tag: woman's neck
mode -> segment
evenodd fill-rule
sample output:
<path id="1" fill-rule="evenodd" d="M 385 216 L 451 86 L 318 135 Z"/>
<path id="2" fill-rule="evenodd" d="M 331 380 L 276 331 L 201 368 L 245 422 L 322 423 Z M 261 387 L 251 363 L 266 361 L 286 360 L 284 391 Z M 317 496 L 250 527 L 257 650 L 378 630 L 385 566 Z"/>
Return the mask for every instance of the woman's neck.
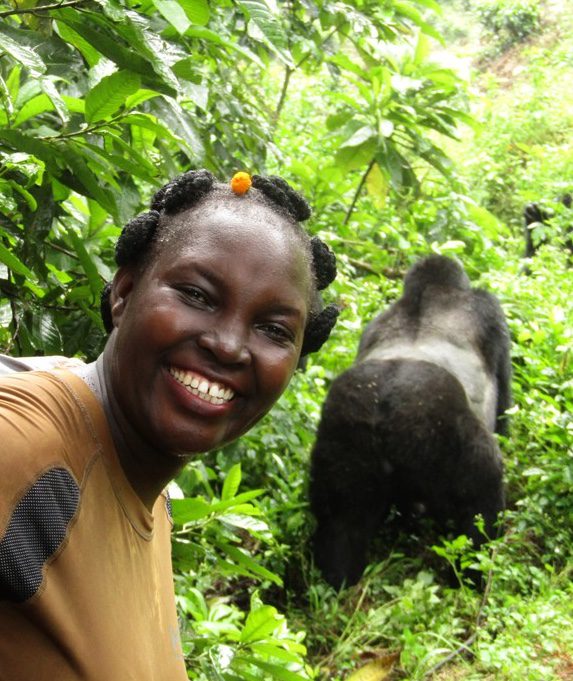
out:
<path id="1" fill-rule="evenodd" d="M 106 349 L 96 361 L 74 370 L 84 381 L 95 395 L 103 407 L 117 452 L 119 460 L 127 479 L 147 509 L 151 511 L 157 498 L 165 487 L 179 472 L 185 466 L 186 460 L 169 456 L 167 453 L 158 451 L 141 438 L 125 417 L 114 395 L 110 364 L 106 359 Z"/>

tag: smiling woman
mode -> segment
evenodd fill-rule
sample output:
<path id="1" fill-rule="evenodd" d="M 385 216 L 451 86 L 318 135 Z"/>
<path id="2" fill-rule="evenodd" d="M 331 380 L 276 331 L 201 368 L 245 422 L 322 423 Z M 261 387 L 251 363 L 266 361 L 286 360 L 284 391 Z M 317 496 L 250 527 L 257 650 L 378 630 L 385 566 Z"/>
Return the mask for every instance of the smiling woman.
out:
<path id="1" fill-rule="evenodd" d="M 286 387 L 302 354 L 318 349 L 327 338 L 338 314 L 334 305 L 321 310 L 318 292 L 335 278 L 334 257 L 320 240 L 310 239 L 298 223 L 310 215 L 307 203 L 280 178 L 252 177 L 252 188 L 242 177 L 240 193 L 219 183 L 206 171 L 192 171 L 172 181 L 155 195 L 151 210 L 127 224 L 117 244 L 118 272 L 102 297 L 102 314 L 110 335 L 103 354 L 93 365 L 47 372 L 24 372 L 0 380 L 0 437 L 6 449 L 0 493 L 0 661 L 10 681 L 38 680 L 187 679 L 177 632 L 170 559 L 170 524 L 165 486 L 192 457 L 239 437 L 267 413 Z"/>

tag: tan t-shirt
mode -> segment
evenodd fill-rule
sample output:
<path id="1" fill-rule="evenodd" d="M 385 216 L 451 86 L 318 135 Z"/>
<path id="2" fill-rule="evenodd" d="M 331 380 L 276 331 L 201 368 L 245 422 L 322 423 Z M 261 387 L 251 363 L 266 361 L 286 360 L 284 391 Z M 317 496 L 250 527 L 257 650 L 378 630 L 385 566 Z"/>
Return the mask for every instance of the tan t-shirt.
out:
<path id="1" fill-rule="evenodd" d="M 82 380 L 66 370 L 51 372 L 29 372 L 0 378 L 0 681 L 182 681 L 187 679 L 181 648 L 175 607 L 171 562 L 170 537 L 171 525 L 166 497 L 160 496 L 150 514 L 124 477 L 101 405 Z"/>

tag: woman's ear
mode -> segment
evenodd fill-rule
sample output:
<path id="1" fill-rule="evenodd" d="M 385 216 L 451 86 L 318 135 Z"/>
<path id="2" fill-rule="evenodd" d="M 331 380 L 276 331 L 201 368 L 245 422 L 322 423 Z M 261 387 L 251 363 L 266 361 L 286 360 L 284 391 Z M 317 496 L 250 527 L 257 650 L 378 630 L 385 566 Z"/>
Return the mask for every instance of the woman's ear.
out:
<path id="1" fill-rule="evenodd" d="M 119 326 L 119 321 L 125 310 L 129 296 L 134 286 L 134 273 L 132 268 L 124 266 L 119 268 L 113 279 L 110 296 L 110 303 L 111 315 L 114 327 Z"/>

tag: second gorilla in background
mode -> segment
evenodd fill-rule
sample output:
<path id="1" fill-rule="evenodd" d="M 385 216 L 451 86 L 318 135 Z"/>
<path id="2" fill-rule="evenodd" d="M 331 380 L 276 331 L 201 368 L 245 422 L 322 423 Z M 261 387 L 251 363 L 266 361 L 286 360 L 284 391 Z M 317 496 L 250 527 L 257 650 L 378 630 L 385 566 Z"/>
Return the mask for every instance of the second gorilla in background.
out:
<path id="1" fill-rule="evenodd" d="M 468 535 L 478 547 L 485 539 L 475 526 L 475 515 L 483 514 L 487 536 L 494 537 L 496 516 L 504 507 L 501 454 L 492 432 L 505 432 L 504 412 L 510 406 L 510 340 L 504 314 L 496 298 L 484 290 L 472 289 L 467 275 L 457 262 L 442 256 L 430 256 L 416 263 L 406 275 L 403 297 L 366 327 L 355 364 L 333 382 L 325 403 L 311 460 L 311 509 L 318 523 L 313 542 L 314 559 L 327 581 L 337 588 L 357 582 L 366 566 L 368 546 L 394 505 L 404 515 L 422 513 L 436 520 L 444 530 L 450 524 L 456 533 Z"/>

